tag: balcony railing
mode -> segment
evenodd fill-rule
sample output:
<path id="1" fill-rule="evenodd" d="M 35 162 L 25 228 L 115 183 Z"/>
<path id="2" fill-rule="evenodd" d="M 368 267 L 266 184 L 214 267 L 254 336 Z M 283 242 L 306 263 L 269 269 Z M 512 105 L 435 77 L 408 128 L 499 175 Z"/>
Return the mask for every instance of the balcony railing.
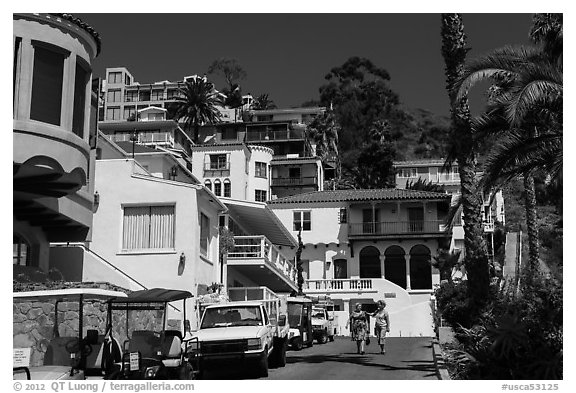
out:
<path id="1" fill-rule="evenodd" d="M 416 221 L 406 221 L 384 222 L 376 222 L 354 223 L 349 224 L 349 235 L 385 235 L 408 234 L 438 234 L 443 233 L 445 229 L 444 222 L 440 220 L 420 220 Z"/>
<path id="2" fill-rule="evenodd" d="M 160 132 L 150 133 L 143 132 L 138 134 L 138 139 L 135 143 L 142 144 L 168 144 L 173 145 L 174 139 L 171 133 L 164 132 Z M 121 133 L 123 134 L 110 135 L 111 140 L 115 142 L 131 142 L 131 133 Z"/>
<path id="3" fill-rule="evenodd" d="M 296 140 L 304 139 L 304 130 L 287 130 L 265 131 L 258 131 L 248 130 L 246 134 L 246 141 L 264 141 L 285 140 L 298 139 Z"/>
<path id="4" fill-rule="evenodd" d="M 294 283 L 296 280 L 296 270 L 293 262 L 281 254 L 278 248 L 269 241 L 265 236 L 234 236 L 235 245 L 233 250 L 227 254 L 227 259 L 232 261 L 237 260 L 263 259 L 266 265 L 270 267 L 274 270 L 280 271 Z"/>
<path id="5" fill-rule="evenodd" d="M 373 284 L 372 279 L 310 279 L 304 281 L 303 290 L 314 291 L 340 291 L 344 292 L 351 291 L 359 291 L 372 290 Z"/>
<path id="6" fill-rule="evenodd" d="M 313 185 L 317 185 L 317 176 L 309 176 L 305 177 L 281 178 L 283 177 L 272 178 L 272 186 L 298 186 Z"/>
<path id="7" fill-rule="evenodd" d="M 225 176 L 229 175 L 230 167 L 230 162 L 210 162 L 204 164 L 204 176 Z"/>

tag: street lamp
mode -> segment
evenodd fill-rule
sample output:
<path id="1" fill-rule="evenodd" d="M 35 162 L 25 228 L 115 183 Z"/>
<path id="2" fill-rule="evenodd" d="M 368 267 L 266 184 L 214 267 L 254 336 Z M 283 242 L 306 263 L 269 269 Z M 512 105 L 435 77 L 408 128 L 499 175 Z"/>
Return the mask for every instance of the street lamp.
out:
<path id="1" fill-rule="evenodd" d="M 135 143 L 138 139 L 138 134 L 135 128 L 131 134 L 130 139 L 130 140 L 132 143 L 132 157 L 134 160 Z"/>

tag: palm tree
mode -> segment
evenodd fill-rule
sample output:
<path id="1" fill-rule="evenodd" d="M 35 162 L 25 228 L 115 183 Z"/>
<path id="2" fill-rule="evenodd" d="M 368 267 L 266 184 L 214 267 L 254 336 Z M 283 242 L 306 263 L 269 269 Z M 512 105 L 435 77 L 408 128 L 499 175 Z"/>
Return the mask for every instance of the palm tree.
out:
<path id="1" fill-rule="evenodd" d="M 475 176 L 476 162 L 470 112 L 467 98 L 458 96 L 453 88 L 455 84 L 461 77 L 467 52 L 464 28 L 460 14 L 442 14 L 442 52 L 446 65 L 447 87 L 451 103 L 452 131 L 451 144 L 445 166 L 450 166 L 457 161 L 461 182 L 461 197 L 464 219 L 464 243 L 466 252 L 465 263 L 468 276 L 468 288 L 470 300 L 478 311 L 488 297 L 489 281 L 489 265 L 486 246 L 483 236 L 483 231 L 481 215 L 481 201 Z"/>
<path id="2" fill-rule="evenodd" d="M 335 173 L 335 178 L 340 180 L 341 174 L 341 164 L 338 147 L 339 139 L 339 133 L 341 128 L 337 121 L 333 111 L 328 110 L 315 118 L 309 126 L 308 131 L 309 135 L 316 145 L 316 156 L 320 157 L 323 162 L 332 161 L 336 164 Z"/>
<path id="3" fill-rule="evenodd" d="M 473 122 L 477 142 L 496 139 L 496 144 L 489 154 L 486 162 L 482 181 L 485 190 L 502 185 L 516 177 L 522 177 L 524 182 L 526 216 L 529 250 L 529 278 L 539 267 L 539 246 L 536 207 L 536 197 L 533 174 L 537 171 L 543 171 L 553 180 L 560 180 L 562 167 L 562 116 L 563 87 L 562 58 L 562 19 L 549 14 L 536 14 L 531 32 L 532 41 L 542 44 L 540 48 L 505 47 L 470 63 L 454 86 L 459 98 L 465 96 L 471 87 L 481 81 L 491 80 L 493 84 L 490 90 L 490 101 L 485 113 Z"/>
<path id="4" fill-rule="evenodd" d="M 203 78 L 197 77 L 198 78 L 186 81 L 184 86 L 178 89 L 178 95 L 174 98 L 175 102 L 169 107 L 173 118 L 178 121 L 183 120 L 187 130 L 193 129 L 193 139 L 194 143 L 198 143 L 200 126 L 204 124 L 214 124 L 220 122 L 221 116 L 218 106 L 223 106 L 222 98 L 212 83 Z"/>
<path id="5" fill-rule="evenodd" d="M 261 95 L 257 96 L 251 106 L 251 109 L 256 110 L 262 110 L 273 109 L 277 108 L 277 107 L 273 100 L 270 99 L 268 94 L 259 94 Z"/>

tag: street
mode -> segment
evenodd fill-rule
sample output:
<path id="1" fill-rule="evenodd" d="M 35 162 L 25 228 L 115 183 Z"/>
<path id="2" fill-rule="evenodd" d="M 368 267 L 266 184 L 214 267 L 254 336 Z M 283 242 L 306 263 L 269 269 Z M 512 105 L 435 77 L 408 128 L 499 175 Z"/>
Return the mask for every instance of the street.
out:
<path id="1" fill-rule="evenodd" d="M 369 380 L 379 379 L 392 380 L 420 380 L 425 379 L 436 380 L 437 378 L 432 356 L 431 339 L 425 337 L 403 338 L 388 338 L 386 347 L 387 351 L 386 355 L 380 355 L 379 347 L 374 341 L 368 346 L 365 355 L 356 355 L 356 344 L 346 337 L 336 337 L 335 341 L 320 345 L 315 343 L 312 348 L 305 348 L 300 351 L 288 350 L 287 355 L 287 363 L 285 367 L 269 370 L 269 380 L 343 380 L 356 379 Z M 232 373 L 228 366 L 225 372 L 221 370 L 213 370 L 205 375 L 206 379 L 239 379 L 252 378 L 246 369 Z"/>

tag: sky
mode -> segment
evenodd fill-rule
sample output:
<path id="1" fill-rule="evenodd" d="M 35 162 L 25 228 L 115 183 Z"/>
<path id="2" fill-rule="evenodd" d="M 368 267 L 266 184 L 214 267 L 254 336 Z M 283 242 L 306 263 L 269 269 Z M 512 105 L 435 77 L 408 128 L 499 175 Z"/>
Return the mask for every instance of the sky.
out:
<path id="1" fill-rule="evenodd" d="M 449 114 L 448 97 L 445 88 L 444 63 L 441 54 L 440 14 L 374 14 L 257 14 L 253 13 L 235 14 L 89 14 L 73 13 L 96 29 L 102 39 L 102 52 L 93 63 L 94 75 L 102 77 L 107 67 L 125 66 L 139 83 L 147 83 L 165 80 L 176 81 L 193 74 L 204 75 L 212 61 L 223 57 L 235 58 L 247 73 L 247 78 L 240 82 L 243 94 L 251 93 L 253 97 L 266 92 L 279 108 L 298 106 L 309 99 L 318 99 L 318 88 L 325 83 L 324 76 L 334 67 L 341 65 L 351 56 L 367 57 L 376 65 L 387 70 L 391 77 L 390 86 L 400 97 L 401 103 L 409 108 L 422 108 L 441 115 Z M 467 58 L 472 58 L 508 44 L 529 44 L 528 36 L 532 14 L 463 14 L 463 20 L 470 50 Z M 223 80 L 214 76 L 213 80 L 218 88 L 224 87 Z"/>

